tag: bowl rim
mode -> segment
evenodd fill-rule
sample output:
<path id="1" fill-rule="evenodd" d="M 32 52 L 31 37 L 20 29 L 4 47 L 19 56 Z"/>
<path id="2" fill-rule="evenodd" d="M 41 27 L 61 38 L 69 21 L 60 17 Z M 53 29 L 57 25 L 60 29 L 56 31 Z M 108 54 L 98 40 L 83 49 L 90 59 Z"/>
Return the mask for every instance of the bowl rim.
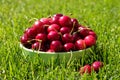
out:
<path id="1" fill-rule="evenodd" d="M 71 54 L 72 53 L 73 54 L 79 52 L 85 51 L 90 49 L 90 47 L 85 49 L 76 51 L 64 52 L 48 52 L 38 51 L 30 49 L 27 48 L 23 46 L 24 45 L 20 43 L 20 48 L 21 48 L 27 51 L 36 53 L 41 54 Z"/>

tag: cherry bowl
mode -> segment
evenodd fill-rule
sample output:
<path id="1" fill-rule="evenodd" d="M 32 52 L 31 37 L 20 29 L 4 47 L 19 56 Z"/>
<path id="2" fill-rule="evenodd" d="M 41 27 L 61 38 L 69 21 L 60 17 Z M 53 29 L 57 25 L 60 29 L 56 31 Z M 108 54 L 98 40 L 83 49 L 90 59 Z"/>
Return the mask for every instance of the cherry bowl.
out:
<path id="1" fill-rule="evenodd" d="M 53 60 L 58 61 L 56 60 L 68 62 L 72 60 L 81 59 L 79 58 L 85 57 L 85 56 L 90 54 L 91 48 L 87 48 L 83 50 L 74 51 L 68 52 L 46 52 L 38 51 L 30 49 L 29 49 L 25 47 L 20 43 L 20 47 L 22 51 L 22 53 L 26 58 L 27 56 L 34 57 L 35 55 L 39 55 L 40 58 L 45 62 L 47 62 Z"/>

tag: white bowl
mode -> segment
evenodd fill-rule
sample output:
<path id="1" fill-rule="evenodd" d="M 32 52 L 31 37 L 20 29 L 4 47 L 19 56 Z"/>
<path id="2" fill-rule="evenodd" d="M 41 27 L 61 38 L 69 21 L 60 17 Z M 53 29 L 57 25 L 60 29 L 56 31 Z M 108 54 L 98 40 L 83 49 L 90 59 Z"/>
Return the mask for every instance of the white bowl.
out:
<path id="1" fill-rule="evenodd" d="M 83 50 L 76 51 L 70 52 L 47 52 L 37 51 L 30 49 L 29 49 L 25 47 L 20 43 L 20 47 L 22 48 L 22 52 L 24 56 L 28 56 L 32 57 L 36 55 L 37 54 L 38 54 L 40 58 L 46 62 L 50 61 L 51 59 L 58 60 L 59 59 L 61 61 L 65 60 L 65 61 L 69 62 L 70 60 L 79 59 L 83 57 L 84 55 L 88 55 L 90 52 L 91 48 L 87 48 Z"/>

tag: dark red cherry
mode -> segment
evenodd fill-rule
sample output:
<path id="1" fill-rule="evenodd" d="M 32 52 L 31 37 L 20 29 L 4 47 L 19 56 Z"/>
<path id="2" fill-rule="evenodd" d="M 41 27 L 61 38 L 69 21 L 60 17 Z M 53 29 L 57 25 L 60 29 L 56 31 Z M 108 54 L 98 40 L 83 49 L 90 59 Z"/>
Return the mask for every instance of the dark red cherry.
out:
<path id="1" fill-rule="evenodd" d="M 70 33 L 71 29 L 68 27 L 62 27 L 61 26 L 60 31 L 62 34 L 69 33 Z"/>
<path id="2" fill-rule="evenodd" d="M 47 36 L 47 38 L 51 41 L 55 40 L 59 40 L 60 38 L 60 34 L 59 36 L 58 32 L 54 31 L 50 31 Z"/>
<path id="3" fill-rule="evenodd" d="M 62 16 L 61 18 L 60 16 L 59 22 L 61 26 L 63 26 L 70 27 L 72 23 L 71 20 L 71 18 L 67 16 Z"/>
<path id="4" fill-rule="evenodd" d="M 38 33 L 40 34 L 37 34 L 36 38 L 35 36 L 36 41 L 42 40 L 40 41 L 45 42 L 47 39 L 47 35 L 43 33 Z"/>
<path id="5" fill-rule="evenodd" d="M 48 28 L 47 30 L 48 32 L 53 31 L 59 31 L 60 30 L 60 26 L 56 24 L 51 24 Z"/>
<path id="6" fill-rule="evenodd" d="M 84 40 L 80 39 L 75 42 L 75 46 L 77 50 L 82 50 L 86 48 L 86 45 Z"/>
<path id="7" fill-rule="evenodd" d="M 75 50 L 75 47 L 73 43 L 68 43 L 64 44 L 64 50 L 67 51 L 71 51 Z"/>
<path id="8" fill-rule="evenodd" d="M 52 41 L 50 45 L 50 49 L 52 49 L 56 52 L 58 52 L 62 51 L 63 47 L 62 43 L 60 41 L 56 40 L 54 41 Z"/>
<path id="9" fill-rule="evenodd" d="M 65 33 L 62 37 L 62 41 L 65 43 L 69 43 L 74 41 L 73 36 L 71 34 L 67 33 Z"/>

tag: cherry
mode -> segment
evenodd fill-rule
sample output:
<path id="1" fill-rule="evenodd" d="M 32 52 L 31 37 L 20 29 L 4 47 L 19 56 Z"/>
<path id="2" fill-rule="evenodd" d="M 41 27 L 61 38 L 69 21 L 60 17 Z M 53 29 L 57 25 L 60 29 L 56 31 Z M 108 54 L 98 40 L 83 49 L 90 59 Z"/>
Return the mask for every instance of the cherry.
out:
<path id="1" fill-rule="evenodd" d="M 78 27 L 78 30 L 80 34 L 83 38 L 89 34 L 89 30 L 86 28 L 82 27 Z"/>
<path id="2" fill-rule="evenodd" d="M 33 39 L 34 37 L 35 39 L 36 34 L 37 34 L 35 30 L 35 28 L 31 27 L 33 28 L 28 29 L 25 34 L 27 34 L 28 37 Z"/>
<path id="3" fill-rule="evenodd" d="M 44 42 L 47 40 L 47 35 L 43 33 L 38 33 L 40 34 L 36 34 L 38 35 L 34 38 L 39 41 L 40 39 L 43 43 Z"/>
<path id="4" fill-rule="evenodd" d="M 54 41 L 52 41 L 50 45 L 50 49 L 52 49 L 56 52 L 58 52 L 62 51 L 63 47 L 62 43 L 60 41 L 56 40 Z"/>
<path id="5" fill-rule="evenodd" d="M 51 18 L 41 18 L 40 20 L 43 24 L 48 25 L 50 25 L 50 22 Z"/>
<path id="6" fill-rule="evenodd" d="M 77 27 L 78 27 L 79 23 L 78 23 L 77 19 L 73 18 L 71 18 L 72 26 Z"/>
<path id="7" fill-rule="evenodd" d="M 97 40 L 97 36 L 95 32 L 91 30 L 89 31 L 89 35 L 93 35 L 91 36 L 95 37 L 96 41 Z"/>
<path id="8" fill-rule="evenodd" d="M 74 32 L 72 35 L 74 40 L 74 42 L 78 40 L 79 39 L 81 39 L 80 34 L 79 36 L 78 32 Z"/>
<path id="9" fill-rule="evenodd" d="M 69 33 L 71 32 L 69 31 L 71 31 L 69 27 L 62 27 L 61 26 L 60 31 L 62 34 Z"/>
<path id="10" fill-rule="evenodd" d="M 84 38 L 85 44 L 87 47 L 90 47 L 96 44 L 96 40 L 95 37 L 91 36 L 93 35 L 89 35 Z"/>
<path id="11" fill-rule="evenodd" d="M 93 70 L 97 72 L 98 72 L 101 67 L 103 67 L 103 63 L 100 61 L 95 61 L 92 65 Z"/>
<path id="12" fill-rule="evenodd" d="M 60 26 L 56 24 L 51 24 L 47 29 L 48 32 L 53 31 L 59 31 L 60 30 Z"/>
<path id="13" fill-rule="evenodd" d="M 79 72 L 81 73 L 79 74 L 83 74 L 86 73 L 91 74 L 91 66 L 88 64 L 87 64 L 83 67 L 81 67 Z"/>
<path id="14" fill-rule="evenodd" d="M 56 52 L 52 49 L 48 49 L 47 52 Z"/>
<path id="15" fill-rule="evenodd" d="M 36 50 L 40 50 L 41 46 L 41 43 L 39 42 L 35 42 L 37 43 L 32 44 L 32 49 Z"/>
<path id="16" fill-rule="evenodd" d="M 44 31 L 45 27 L 43 23 L 44 22 L 42 22 L 39 20 L 35 21 L 35 22 L 32 27 L 34 28 L 37 33 L 45 32 Z"/>
<path id="17" fill-rule="evenodd" d="M 64 44 L 64 50 L 67 51 L 71 51 L 75 50 L 75 47 L 73 43 L 68 43 Z"/>
<path id="18" fill-rule="evenodd" d="M 62 40 L 64 43 L 68 43 L 73 42 L 74 39 L 73 38 L 71 34 L 67 33 L 66 33 L 62 36 Z"/>
<path id="19" fill-rule="evenodd" d="M 25 33 L 22 37 L 21 35 L 20 42 L 23 44 L 27 44 L 29 42 L 27 42 L 29 39 L 27 35 Z"/>
<path id="20" fill-rule="evenodd" d="M 59 13 L 52 16 L 56 17 L 60 17 L 64 15 Z"/>
<path id="21" fill-rule="evenodd" d="M 57 14 L 53 16 L 50 22 L 52 24 L 58 24 L 59 26 L 59 18 L 63 15 L 57 15 Z"/>
<path id="22" fill-rule="evenodd" d="M 86 48 L 85 41 L 81 39 L 80 39 L 75 42 L 75 46 L 77 50 L 82 50 Z"/>
<path id="23" fill-rule="evenodd" d="M 62 16 L 61 18 L 60 16 L 59 22 L 61 26 L 66 26 L 67 27 L 71 26 L 72 22 L 71 23 L 71 18 L 67 16 Z"/>
<path id="24" fill-rule="evenodd" d="M 59 40 L 60 38 L 60 34 L 59 36 L 58 32 L 54 31 L 50 31 L 47 36 L 47 38 L 51 41 L 55 40 Z"/>

